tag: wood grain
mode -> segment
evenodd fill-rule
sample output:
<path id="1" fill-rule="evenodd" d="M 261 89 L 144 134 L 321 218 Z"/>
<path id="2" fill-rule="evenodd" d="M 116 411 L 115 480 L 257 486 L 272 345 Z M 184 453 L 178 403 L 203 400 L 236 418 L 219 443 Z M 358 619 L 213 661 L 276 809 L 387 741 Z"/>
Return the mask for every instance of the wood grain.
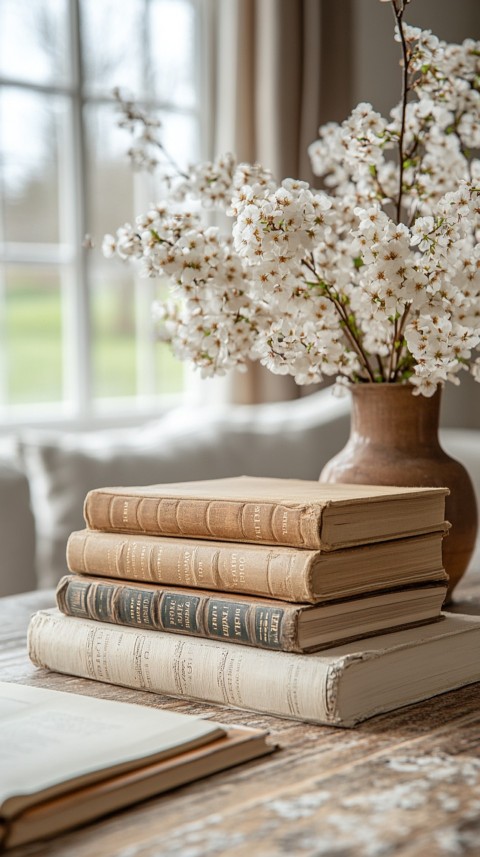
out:
<path id="1" fill-rule="evenodd" d="M 321 727 L 133 691 L 38 670 L 27 661 L 24 633 L 32 611 L 53 604 L 53 592 L 39 592 L 0 599 L 0 678 L 7 680 L 179 710 L 222 721 L 268 728 L 282 750 L 272 756 L 205 779 L 45 843 L 14 849 L 8 853 L 13 857 L 158 857 L 169 855 L 188 857 L 306 855 L 310 857 L 381 857 L 400 853 L 409 857 L 442 857 L 480 854 L 480 683 L 370 720 L 351 730 Z M 480 614 L 480 574 L 469 572 L 457 589 L 453 610 Z"/>

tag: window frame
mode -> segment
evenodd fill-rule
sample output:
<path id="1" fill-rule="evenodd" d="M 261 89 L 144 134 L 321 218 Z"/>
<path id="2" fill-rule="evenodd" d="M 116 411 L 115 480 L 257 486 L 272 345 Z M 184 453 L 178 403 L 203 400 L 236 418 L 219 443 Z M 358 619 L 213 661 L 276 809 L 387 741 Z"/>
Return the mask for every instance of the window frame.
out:
<path id="1" fill-rule="evenodd" d="M 112 97 L 87 93 L 84 86 L 80 18 L 81 0 L 66 0 L 70 84 L 39 84 L 0 74 L 0 89 L 7 86 L 54 97 L 61 96 L 67 100 L 67 108 L 64 173 L 59 180 L 60 234 L 58 244 L 44 244 L 0 242 L 0 333 L 5 333 L 2 311 L 5 300 L 5 271 L 7 266 L 24 265 L 39 267 L 49 264 L 58 270 L 61 284 L 63 368 L 63 401 L 53 403 L 6 404 L 6 370 L 0 371 L 0 434 L 26 426 L 63 427 L 71 430 L 137 424 L 149 417 L 157 417 L 175 405 L 198 400 L 198 374 L 185 370 L 185 392 L 173 396 L 154 393 L 148 370 L 155 346 L 144 334 L 150 311 L 148 282 L 133 274 L 136 310 L 137 396 L 93 398 L 92 367 L 92 320 L 90 303 L 89 258 L 84 239 L 88 231 L 87 214 L 87 138 L 84 114 L 86 104 L 112 104 Z M 186 0 L 195 10 L 195 57 L 196 103 L 192 108 L 176 107 L 171 102 L 142 98 L 142 104 L 160 111 L 190 115 L 196 120 L 198 129 L 198 154 L 200 158 L 212 158 L 213 131 L 212 114 L 213 99 L 215 0 Z M 6 336 L 0 336 L 0 364 L 6 365 Z M 96 243 L 100 243 L 103 236 L 95 236 Z M 142 0 L 146 8 L 152 0 Z M 126 135 L 125 151 L 129 143 Z"/>

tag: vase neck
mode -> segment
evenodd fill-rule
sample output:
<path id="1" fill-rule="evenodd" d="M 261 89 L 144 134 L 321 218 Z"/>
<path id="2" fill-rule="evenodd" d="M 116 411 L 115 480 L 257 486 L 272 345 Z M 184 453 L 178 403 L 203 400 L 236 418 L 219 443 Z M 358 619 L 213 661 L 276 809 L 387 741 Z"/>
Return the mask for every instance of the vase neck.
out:
<path id="1" fill-rule="evenodd" d="M 351 385 L 352 405 L 351 433 L 356 439 L 367 438 L 369 443 L 409 450 L 413 448 L 425 447 L 431 450 L 439 447 L 438 434 L 441 394 L 440 387 L 432 397 L 414 396 L 409 386 L 391 384 L 375 385 Z"/>

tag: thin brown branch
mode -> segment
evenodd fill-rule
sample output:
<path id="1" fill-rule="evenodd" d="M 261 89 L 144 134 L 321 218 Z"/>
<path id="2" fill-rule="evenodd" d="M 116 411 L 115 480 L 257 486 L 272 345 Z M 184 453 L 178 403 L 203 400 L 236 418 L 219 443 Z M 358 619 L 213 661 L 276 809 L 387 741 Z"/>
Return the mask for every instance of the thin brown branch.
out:
<path id="1" fill-rule="evenodd" d="M 330 293 L 331 285 L 319 279 L 316 269 L 314 261 L 312 257 L 310 262 L 306 257 L 301 261 L 315 277 L 319 285 L 323 285 L 327 299 L 332 302 L 343 324 L 343 330 L 360 359 L 363 366 L 368 375 L 369 379 L 373 382 L 376 380 L 367 355 L 360 341 L 350 327 L 349 319 L 344 307 L 340 301 Z"/>
<path id="2" fill-rule="evenodd" d="M 389 380 L 393 380 L 394 365 L 395 351 L 395 344 L 398 340 L 398 318 L 396 318 L 394 324 L 394 330 L 392 338 L 392 342 L 391 347 L 389 361 L 387 376 Z"/>
<path id="3" fill-rule="evenodd" d="M 402 21 L 405 5 L 401 0 L 397 4 L 396 0 L 391 0 L 393 12 L 398 28 L 402 51 L 403 64 L 401 110 L 401 124 L 398 145 L 399 167 L 399 184 L 396 211 L 396 215 L 397 223 L 401 223 L 403 186 L 403 176 L 405 155 L 404 150 L 404 141 L 406 121 L 406 112 L 408 99 L 409 85 L 409 56 Z"/>
<path id="4" fill-rule="evenodd" d="M 400 320 L 398 327 L 396 341 L 401 342 L 397 350 L 392 349 L 392 354 L 395 353 L 395 363 L 393 367 L 393 374 L 391 380 L 396 381 L 398 375 L 398 371 L 405 342 L 404 341 L 404 330 L 411 308 L 411 303 L 405 307 L 404 312 Z"/>

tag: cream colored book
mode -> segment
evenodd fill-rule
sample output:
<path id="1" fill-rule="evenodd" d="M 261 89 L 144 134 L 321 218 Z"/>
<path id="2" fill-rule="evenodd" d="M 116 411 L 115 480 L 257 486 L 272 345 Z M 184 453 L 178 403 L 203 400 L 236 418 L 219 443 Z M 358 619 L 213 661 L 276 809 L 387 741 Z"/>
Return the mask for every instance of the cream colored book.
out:
<path id="1" fill-rule="evenodd" d="M 236 730 L 197 717 L 154 708 L 5 682 L 0 683 L 0 847 L 10 847 L 52 835 L 166 790 L 270 751 L 264 731 L 247 729 Z"/>
<path id="2" fill-rule="evenodd" d="M 294 654 L 270 651 L 229 643 L 150 630 L 141 630 L 66 616 L 55 610 L 37 612 L 31 619 L 28 638 L 29 654 L 34 664 L 64 673 L 130 687 L 327 725 L 350 726 L 378 713 L 392 710 L 480 680 L 480 617 L 443 614 L 440 620 L 424 625 L 338 646 L 314 654 Z"/>
<path id="3" fill-rule="evenodd" d="M 96 530 L 283 545 L 306 548 L 330 550 L 444 529 L 445 496 L 449 493 L 447 488 L 402 488 L 386 486 L 332 484 L 315 481 L 243 476 L 229 478 L 128 488 L 124 487 L 94 489 L 87 494 L 84 509 L 85 519 L 89 528 Z"/>

